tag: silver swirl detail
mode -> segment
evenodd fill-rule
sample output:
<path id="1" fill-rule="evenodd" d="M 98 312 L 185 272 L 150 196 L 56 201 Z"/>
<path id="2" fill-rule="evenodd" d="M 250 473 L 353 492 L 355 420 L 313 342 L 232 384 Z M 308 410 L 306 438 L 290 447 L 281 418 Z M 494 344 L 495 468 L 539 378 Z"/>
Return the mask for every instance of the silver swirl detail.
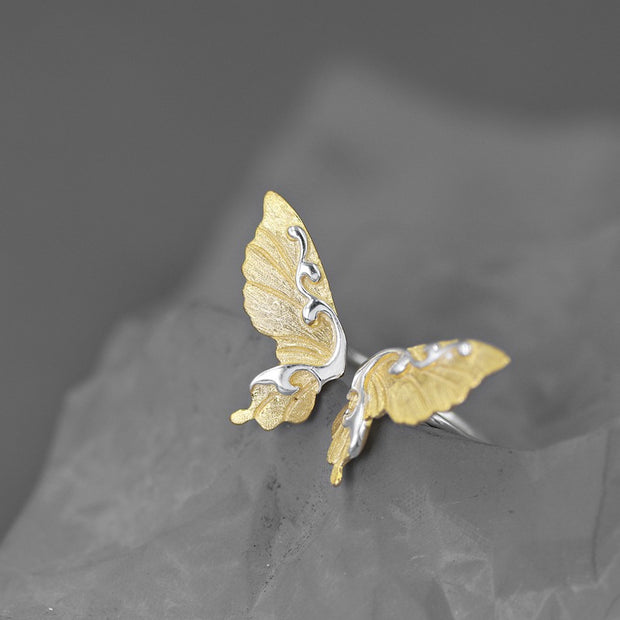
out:
<path id="1" fill-rule="evenodd" d="M 388 372 L 394 375 L 404 372 L 409 364 L 418 368 L 426 367 L 445 356 L 452 355 L 454 351 L 463 356 L 470 355 L 472 348 L 468 341 L 458 341 L 442 346 L 438 343 L 429 344 L 425 346 L 426 356 L 423 360 L 415 360 L 407 349 L 393 348 L 382 350 L 371 357 L 357 370 L 352 381 L 350 392 L 357 394 L 357 400 L 353 408 L 346 411 L 343 417 L 343 426 L 349 428 L 350 432 L 349 455 L 350 460 L 357 457 L 363 449 L 368 433 L 368 429 L 364 415 L 369 396 L 364 387 L 367 375 L 374 366 L 385 356 L 395 353 L 399 354 L 399 358 L 393 363 Z"/>
<path id="2" fill-rule="evenodd" d="M 344 373 L 346 362 L 346 338 L 339 320 L 334 310 L 322 300 L 316 297 L 304 287 L 303 280 L 304 276 L 316 284 L 322 276 L 320 269 L 316 264 L 306 260 L 308 248 L 308 238 L 304 229 L 299 226 L 292 226 L 287 230 L 289 237 L 299 243 L 300 251 L 295 278 L 297 289 L 307 300 L 302 310 L 302 318 L 306 324 L 311 325 L 317 318 L 320 313 L 326 314 L 331 321 L 336 340 L 334 350 L 328 362 L 322 366 L 314 366 L 303 364 L 295 364 L 279 365 L 268 369 L 262 372 L 254 378 L 250 385 L 250 391 L 256 384 L 273 384 L 280 393 L 286 395 L 292 395 L 300 389 L 289 382 L 293 374 L 301 370 L 306 370 L 314 375 L 321 387 L 327 382 L 340 377 Z"/>

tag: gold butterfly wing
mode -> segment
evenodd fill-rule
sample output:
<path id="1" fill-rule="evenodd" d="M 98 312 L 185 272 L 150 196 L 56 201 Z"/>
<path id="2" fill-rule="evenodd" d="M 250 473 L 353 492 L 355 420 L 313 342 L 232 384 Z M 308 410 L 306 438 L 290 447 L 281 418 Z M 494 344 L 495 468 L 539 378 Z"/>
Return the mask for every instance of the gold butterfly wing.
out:
<path id="1" fill-rule="evenodd" d="M 344 465 L 360 453 L 373 420 L 387 413 L 394 422 L 415 425 L 428 419 L 436 412 L 446 411 L 463 402 L 471 390 L 479 385 L 485 377 L 502 369 L 510 362 L 510 358 L 501 350 L 491 345 L 475 340 L 452 340 L 412 347 L 408 349 L 392 349 L 381 352 L 372 358 L 358 370 L 354 378 L 347 404 L 338 415 L 332 427 L 332 441 L 328 451 L 328 462 L 333 465 L 331 477 L 332 484 L 337 485 L 341 482 Z"/>
<path id="2" fill-rule="evenodd" d="M 344 373 L 346 342 L 342 328 L 338 320 L 327 277 L 313 242 L 301 219 L 289 204 L 278 194 L 270 191 L 265 195 L 263 216 L 252 241 L 246 246 L 246 256 L 242 268 L 246 281 L 243 291 L 246 311 L 256 329 L 276 341 L 276 356 L 281 364 L 258 375 L 251 386 L 252 401 L 249 408 L 236 411 L 230 416 L 234 424 L 242 424 L 254 418 L 263 429 L 270 430 L 285 421 L 297 423 L 306 420 L 313 408 L 316 395 L 325 382 Z"/>

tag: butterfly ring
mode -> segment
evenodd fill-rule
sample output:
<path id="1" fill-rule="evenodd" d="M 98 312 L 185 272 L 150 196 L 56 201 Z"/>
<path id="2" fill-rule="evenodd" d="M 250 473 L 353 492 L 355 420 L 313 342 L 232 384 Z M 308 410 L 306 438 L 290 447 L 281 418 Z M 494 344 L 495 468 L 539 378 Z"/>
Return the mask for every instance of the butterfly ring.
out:
<path id="1" fill-rule="evenodd" d="M 230 416 L 233 423 L 242 424 L 253 419 L 265 430 L 270 430 L 283 422 L 301 423 L 312 413 L 316 397 L 325 384 L 344 375 L 347 358 L 347 341 L 336 311 L 325 272 L 309 233 L 293 208 L 278 194 L 270 191 L 264 197 L 264 213 L 253 240 L 248 244 L 242 270 L 246 280 L 244 288 L 244 307 L 256 330 L 276 340 L 276 356 L 280 364 L 259 373 L 250 384 L 251 402 L 249 408 L 236 411 Z M 424 423 L 454 432 L 477 441 L 486 440 L 459 416 L 448 410 L 464 401 L 470 390 L 479 385 L 483 378 L 505 367 L 511 359 L 495 346 L 469 339 L 444 341 L 407 348 L 384 349 L 367 359 L 350 349 L 348 357 L 359 367 L 353 378 L 347 401 L 335 419 L 327 459 L 332 466 L 331 481 L 335 486 L 341 483 L 344 465 L 361 453 L 373 420 L 386 414 L 395 422 L 413 425 Z"/>

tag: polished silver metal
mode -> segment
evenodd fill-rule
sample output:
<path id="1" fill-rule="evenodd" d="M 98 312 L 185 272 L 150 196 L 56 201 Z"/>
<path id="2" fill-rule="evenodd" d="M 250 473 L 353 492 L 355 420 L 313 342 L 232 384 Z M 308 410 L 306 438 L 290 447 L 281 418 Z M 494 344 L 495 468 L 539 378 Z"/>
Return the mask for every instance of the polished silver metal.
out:
<path id="1" fill-rule="evenodd" d="M 425 350 L 428 356 L 423 360 L 415 360 L 407 349 L 403 349 L 399 358 L 389 369 L 389 374 L 398 374 L 403 373 L 409 363 L 418 368 L 423 368 L 428 366 L 443 356 L 450 355 L 452 350 L 456 350 L 461 356 L 468 356 L 471 352 L 471 344 L 466 341 L 459 341 L 442 346 L 438 343 L 433 343 L 425 346 Z"/>
<path id="2" fill-rule="evenodd" d="M 273 384 L 280 393 L 286 395 L 291 395 L 297 392 L 299 388 L 290 383 L 291 376 L 296 372 L 302 370 L 308 371 L 314 375 L 321 387 L 327 382 L 342 376 L 346 367 L 347 347 L 346 339 L 343 329 L 335 312 L 327 303 L 316 297 L 304 287 L 303 282 L 304 275 L 314 282 L 318 282 L 322 276 L 320 269 L 315 263 L 305 261 L 308 247 L 308 239 L 305 231 L 300 226 L 291 226 L 288 230 L 289 237 L 299 243 L 300 249 L 300 254 L 296 271 L 296 286 L 300 293 L 308 300 L 302 311 L 302 317 L 306 324 L 310 325 L 315 321 L 319 313 L 325 313 L 331 321 L 336 340 L 333 354 L 325 365 L 317 367 L 304 364 L 295 364 L 281 365 L 265 370 L 255 377 L 250 386 L 250 391 L 256 384 Z"/>
<path id="3" fill-rule="evenodd" d="M 367 395 L 364 385 L 367 374 L 378 361 L 384 356 L 393 353 L 403 354 L 407 350 L 399 348 L 384 349 L 371 357 L 358 369 L 353 378 L 350 391 L 355 392 L 357 395 L 353 409 L 347 410 L 343 417 L 343 426 L 349 428 L 350 435 L 349 452 L 350 459 L 357 457 L 361 452 L 364 446 L 368 432 L 368 427 L 364 418 L 364 413 L 367 400 Z"/>
<path id="4" fill-rule="evenodd" d="M 356 351 L 350 350 L 348 355 L 349 359 L 360 366 L 353 378 L 351 388 L 357 395 L 354 407 L 346 411 L 343 417 L 343 426 L 350 428 L 350 438 L 349 453 L 351 460 L 359 455 L 364 446 L 368 432 L 368 427 L 364 418 L 364 412 L 367 401 L 367 395 L 364 386 L 367 374 L 380 359 L 387 355 L 395 353 L 399 354 L 399 358 L 389 369 L 390 374 L 399 374 L 405 371 L 408 363 L 418 368 L 424 368 L 445 355 L 452 355 L 454 351 L 463 356 L 469 355 L 472 349 L 470 343 L 465 340 L 442 346 L 438 343 L 429 344 L 424 348 L 428 355 L 422 360 L 415 360 L 407 349 L 397 348 L 391 348 L 380 351 L 371 357 L 366 358 Z M 457 414 L 450 412 L 436 412 L 424 423 L 430 426 L 453 432 L 469 439 L 484 443 L 489 443 L 482 434 L 475 430 Z"/>
<path id="5" fill-rule="evenodd" d="M 461 418 L 460 416 L 451 411 L 445 412 L 438 412 L 432 415 L 424 424 L 436 428 L 450 431 L 466 438 L 481 443 L 490 443 L 490 441 L 480 432 L 475 429 Z"/>

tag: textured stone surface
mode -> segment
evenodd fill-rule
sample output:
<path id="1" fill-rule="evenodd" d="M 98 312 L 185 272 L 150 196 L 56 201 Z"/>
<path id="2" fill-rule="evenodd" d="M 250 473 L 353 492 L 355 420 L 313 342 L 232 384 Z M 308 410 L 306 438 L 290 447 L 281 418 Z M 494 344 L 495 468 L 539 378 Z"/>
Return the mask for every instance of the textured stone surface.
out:
<path id="1" fill-rule="evenodd" d="M 115 337 L 94 380 L 70 396 L 53 456 L 38 494 L 2 550 L 3 617 L 20 618 L 58 617 L 225 618 L 363 617 L 468 618 L 509 618 L 559 618 L 561 609 L 571 609 L 570 617 L 604 617 L 619 585 L 617 486 L 620 482 L 619 434 L 599 432 L 531 453 L 478 445 L 431 430 L 404 428 L 382 421 L 363 457 L 350 466 L 344 487 L 332 489 L 325 457 L 331 419 L 347 392 L 342 380 L 326 389 L 310 422 L 265 434 L 252 424 L 236 429 L 226 419 L 230 408 L 246 399 L 246 376 L 271 359 L 270 343 L 256 337 L 245 320 L 197 303 L 175 309 L 146 325 L 128 324 Z"/>
<path id="2" fill-rule="evenodd" d="M 388 618 L 500 620 L 612 619 L 620 616 L 620 460 L 618 330 L 620 223 L 617 177 L 620 137 L 617 127 L 539 127 L 486 121 L 395 92 L 368 76 L 345 72 L 317 81 L 295 123 L 287 125 L 233 200 L 226 224 L 184 292 L 152 317 L 126 322 L 112 338 L 92 379 L 69 396 L 51 456 L 39 488 L 0 550 L 0 618 L 197 618 Z M 308 423 L 264 433 L 255 425 L 233 427 L 227 414 L 248 402 L 247 384 L 253 375 L 273 362 L 273 343 L 255 332 L 242 312 L 240 265 L 244 248 L 260 218 L 261 191 L 270 186 L 282 192 L 301 213 L 320 251 L 349 341 L 364 351 L 466 335 L 494 342 L 512 354 L 515 363 L 476 391 L 461 411 L 507 447 L 482 446 L 426 428 L 403 428 L 384 420 L 375 425 L 365 453 L 349 466 L 343 486 L 333 490 L 325 457 L 332 422 L 348 391 L 344 380 L 326 386 Z"/>

